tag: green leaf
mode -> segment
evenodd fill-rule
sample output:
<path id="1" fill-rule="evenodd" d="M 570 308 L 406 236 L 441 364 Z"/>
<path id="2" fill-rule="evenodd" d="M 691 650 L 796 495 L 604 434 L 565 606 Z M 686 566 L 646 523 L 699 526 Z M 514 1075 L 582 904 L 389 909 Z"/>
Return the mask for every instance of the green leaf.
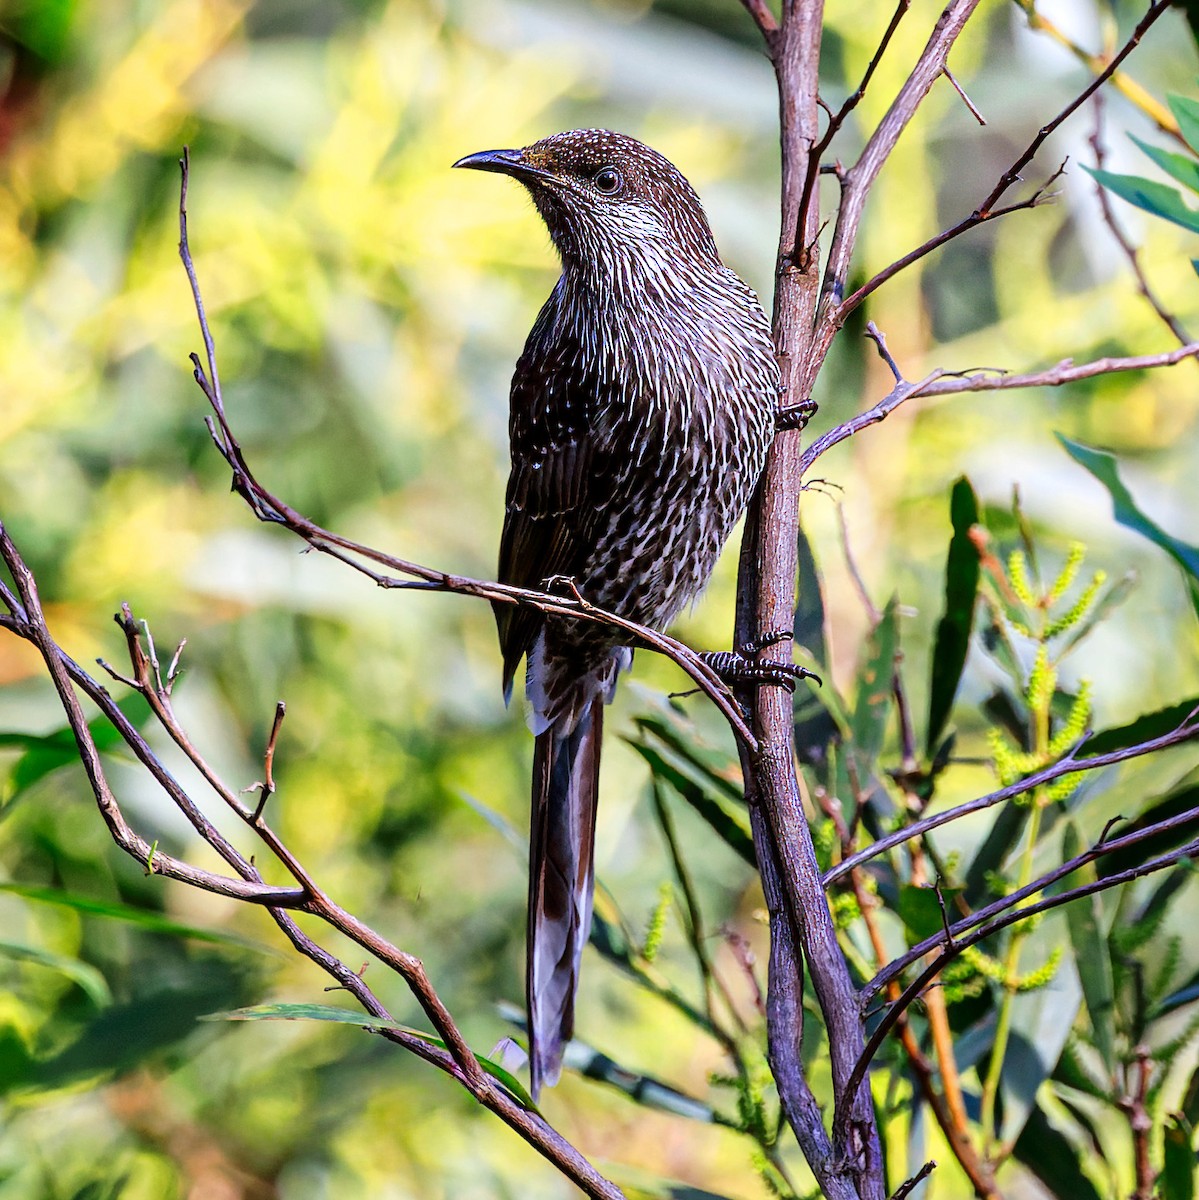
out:
<path id="1" fill-rule="evenodd" d="M 207 1014 L 200 1019 L 209 1021 L 296 1020 L 322 1021 L 353 1025 L 361 1028 L 398 1031 L 441 1049 L 447 1049 L 445 1042 L 440 1038 L 397 1022 L 344 1008 L 306 1003 L 279 1003 L 253 1006 L 219 1013 Z M 476 1058 L 485 1072 L 499 1083 L 530 1111 L 539 1112 L 527 1090 L 506 1068 L 483 1056 L 476 1054 Z"/>
<path id="2" fill-rule="evenodd" d="M 1199 193 L 1199 161 L 1181 154 L 1174 153 L 1130 135 L 1133 142 L 1162 170 L 1190 190 Z"/>
<path id="3" fill-rule="evenodd" d="M 77 984 L 97 1008 L 106 1007 L 112 1003 L 112 995 L 105 977 L 97 968 L 76 958 L 57 954 L 39 948 L 0 942 L 0 955 L 13 959 L 32 962 L 62 974 Z"/>
<path id="4" fill-rule="evenodd" d="M 28 900 L 72 909 L 88 915 L 110 918 L 140 927 L 148 932 L 183 937 L 210 943 L 233 946 L 270 954 L 279 954 L 273 948 L 239 935 L 191 926 L 175 921 L 156 912 L 117 902 L 102 901 L 52 888 L 10 883 L 0 883 L 0 892 L 16 895 Z"/>
<path id="5" fill-rule="evenodd" d="M 720 794 L 739 805 L 743 804 L 744 796 L 739 767 L 735 760 L 723 751 L 714 751 L 702 744 L 697 730 L 687 722 L 672 719 L 666 715 L 644 715 L 635 718 L 634 722 L 639 730 L 651 734 L 694 771 L 698 781 L 711 786 Z"/>
<path id="6" fill-rule="evenodd" d="M 1192 149 L 1199 153 L 1199 100 L 1173 95 L 1167 96 L 1167 102 L 1178 123 L 1183 136 Z"/>
<path id="7" fill-rule="evenodd" d="M 1097 181 L 1122 199 L 1154 215 L 1174 223 L 1192 232 L 1199 233 L 1199 213 L 1188 207 L 1177 190 L 1165 184 L 1135 176 L 1119 174 L 1083 166 Z"/>
<path id="8" fill-rule="evenodd" d="M 944 918 L 935 887 L 906 884 L 900 888 L 897 912 L 909 935 L 909 945 L 914 945 L 942 931 L 944 927 Z M 941 893 L 947 913 L 953 913 L 955 899 L 963 889 L 942 887 Z"/>
<path id="9" fill-rule="evenodd" d="M 23 747 L 25 751 L 10 767 L 9 781 L 13 794 L 17 795 L 60 767 L 79 764 L 79 754 L 74 734 L 68 725 L 45 735 L 38 735 L 8 731 L 0 733 L 0 747 Z M 89 733 L 97 748 L 103 753 L 123 744 L 123 738 L 106 717 L 100 716 L 88 723 Z M 122 698 L 118 706 L 131 723 L 138 727 L 150 717 L 149 704 L 140 694 L 133 693 Z"/>
<path id="10" fill-rule="evenodd" d="M 838 736 L 838 726 L 826 694 L 833 688 L 827 672 L 827 650 L 825 636 L 825 611 L 822 580 L 809 542 L 801 525 L 798 531 L 797 557 L 798 565 L 798 594 L 793 629 L 796 644 L 806 649 L 820 668 L 824 678 L 823 689 L 798 689 L 795 702 L 794 741 L 797 755 L 802 764 L 822 764 L 827 756 L 827 746 Z"/>
<path id="11" fill-rule="evenodd" d="M 860 783 L 863 787 L 881 751 L 890 710 L 898 639 L 897 620 L 898 598 L 892 597 L 868 639 L 866 659 L 859 674 L 857 697 L 851 721 L 851 732 Z"/>
<path id="12" fill-rule="evenodd" d="M 1199 580 L 1199 548 L 1184 542 L 1165 531 L 1141 510 L 1119 477 L 1117 462 L 1113 454 L 1082 445 L 1057 432 L 1057 437 L 1072 458 L 1090 472 L 1108 491 L 1112 499 L 1115 519 L 1120 524 L 1141 534 L 1171 556 L 1193 580 Z"/>
<path id="13" fill-rule="evenodd" d="M 751 835 L 742 823 L 723 807 L 716 799 L 664 757 L 657 749 L 635 739 L 626 739 L 629 745 L 646 761 L 655 777 L 668 783 L 736 854 L 756 869 L 756 858 Z"/>
<path id="14" fill-rule="evenodd" d="M 946 564 L 944 611 L 937 625 L 931 670 L 926 755 L 932 759 L 950 714 L 965 663 L 972 629 L 980 576 L 980 562 L 977 550 L 969 536 L 971 528 L 979 522 L 979 504 L 969 480 L 963 476 L 956 481 L 951 492 L 950 514 L 953 533 L 949 545 Z"/>
<path id="15" fill-rule="evenodd" d="M 1170 1200 L 1193 1200 L 1196 1168 L 1196 1156 L 1192 1145 L 1193 1131 L 1190 1124 L 1182 1114 L 1173 1114 L 1166 1120 L 1163 1143 L 1163 1169 L 1159 1183 L 1161 1196 Z"/>
<path id="16" fill-rule="evenodd" d="M 1038 1107 L 1033 1110 L 1014 1147 L 1015 1156 L 1045 1187 L 1047 1195 L 1075 1200 L 1101 1200 L 1100 1195 L 1083 1170 L 1081 1157 L 1071 1140 L 1052 1125 L 1043 1110 Z"/>
<path id="17" fill-rule="evenodd" d="M 1005 1142 L 1017 1138 L 1036 1105 L 1037 1091 L 1055 1068 L 1068 1039 L 1082 1000 L 1080 983 L 1068 955 L 1063 958 L 1053 979 L 1045 986 L 1017 994 L 1012 1000 L 1012 1033 L 1002 1067 L 1001 1080 L 1003 1108 L 1000 1136 Z M 1029 951 L 1023 962 L 1045 962 L 1055 940 L 1051 925 L 1046 924 L 1028 941 Z"/>
<path id="18" fill-rule="evenodd" d="M 1160 737 L 1178 728 L 1193 713 L 1199 710 L 1199 697 L 1193 697 L 1173 705 L 1145 714 L 1126 724 L 1098 732 L 1087 741 L 1082 750 L 1081 757 L 1100 755 L 1127 748 L 1144 741 Z"/>
<path id="19" fill-rule="evenodd" d="M 1113 976 L 1109 945 L 1101 927 L 1102 908 L 1099 894 L 1078 898 L 1066 906 L 1067 921 L 1084 998 L 1090 1019 L 1094 1043 L 1109 1073 L 1114 1074 L 1116 1064 L 1115 1047 L 1115 1006 Z M 1063 854 L 1066 860 L 1077 856 L 1083 846 L 1076 824 L 1071 820 L 1064 831 Z M 1071 874 L 1067 886 L 1072 887 L 1096 881 L 1098 873 L 1092 861 Z"/>

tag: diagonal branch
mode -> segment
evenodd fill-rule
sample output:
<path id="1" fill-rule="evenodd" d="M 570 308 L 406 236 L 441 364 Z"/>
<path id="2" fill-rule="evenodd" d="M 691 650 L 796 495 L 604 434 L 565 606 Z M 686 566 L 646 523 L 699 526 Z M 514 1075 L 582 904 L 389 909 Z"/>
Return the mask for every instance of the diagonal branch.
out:
<path id="1" fill-rule="evenodd" d="M 942 949 L 888 1009 L 867 1043 L 864 1053 L 854 1069 L 853 1078 L 860 1083 L 864 1079 L 871 1061 L 902 1013 L 912 1004 L 946 966 L 968 948 L 1013 924 L 1038 914 L 1123 884 L 1170 867 L 1185 859 L 1199 857 L 1199 839 L 1194 839 L 1178 849 L 1121 872 L 1062 892 L 1000 916 L 949 944 L 942 943 Z M 846 1115 L 838 1114 L 833 1126 L 848 1119 Z M 1081 863 L 1071 860 L 1074 869 Z M 1087 853 L 1093 856 L 1101 847 Z"/>
<path id="2" fill-rule="evenodd" d="M 1189 720 L 1178 728 L 1162 736 L 1106 754 L 1085 758 L 1077 758 L 1083 744 L 1076 746 L 1062 760 L 1043 770 L 1006 787 L 924 818 L 889 834 L 840 862 L 824 874 L 823 882 L 827 886 L 839 881 L 859 866 L 913 838 L 922 837 L 939 827 L 1029 792 L 1043 785 L 1068 774 L 1096 770 L 1146 755 L 1199 738 L 1199 723 Z"/>
<path id="3" fill-rule="evenodd" d="M 864 429 L 883 420 L 908 399 L 974 392 L 1009 390 L 1041 386 L 1057 387 L 1105 374 L 1172 366 L 1186 360 L 1199 357 L 1199 342 L 1193 342 L 1174 350 L 1150 355 L 1104 358 L 1076 365 L 1072 359 L 1063 359 L 1053 367 L 1037 372 L 1009 374 L 990 368 L 951 373 L 938 368 L 917 383 L 902 380 L 877 404 L 824 434 L 804 451 L 801 461 L 804 474 L 829 449 Z"/>

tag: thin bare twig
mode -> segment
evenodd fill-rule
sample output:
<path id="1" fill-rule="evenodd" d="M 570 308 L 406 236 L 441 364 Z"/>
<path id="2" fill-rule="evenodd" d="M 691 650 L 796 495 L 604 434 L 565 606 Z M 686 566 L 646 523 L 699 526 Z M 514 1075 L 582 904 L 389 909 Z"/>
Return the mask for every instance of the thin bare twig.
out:
<path id="1" fill-rule="evenodd" d="M 1047 139 L 1111 77 L 1169 5 L 1170 0 L 1155 0 L 1120 50 L 1086 87 L 1049 122 L 1041 127 L 1025 149 L 1000 177 L 992 190 L 972 214 L 890 265 L 845 299 L 828 316 L 833 329 L 840 327 L 847 315 L 871 293 L 901 270 L 950 240 L 986 221 L 1043 203 L 1048 188 L 1062 168 L 1028 200 L 996 209 L 998 202 L 1014 184 L 1021 180 L 1021 172 L 1028 166 Z M 826 294 L 836 294 L 835 286 L 826 283 Z M 852 243 L 845 254 L 845 266 L 852 251 Z"/>
<path id="2" fill-rule="evenodd" d="M 844 173 L 842 194 L 822 286 L 821 302 L 823 315 L 817 346 L 821 359 L 840 323 L 839 316 L 846 278 L 868 196 L 878 175 L 902 133 L 946 65 L 949 52 L 977 7 L 978 0 L 950 0 L 940 17 L 920 57 L 885 116 L 869 139 L 856 163 Z"/>
<path id="3" fill-rule="evenodd" d="M 779 27 L 777 19 L 771 10 L 766 0 L 742 0 L 742 4 L 754 21 L 769 46 L 772 42 L 774 35 L 778 33 Z"/>
<path id="4" fill-rule="evenodd" d="M 1139 292 L 1160 319 L 1182 345 L 1188 344 L 1192 339 L 1176 316 L 1166 309 L 1150 285 L 1141 263 L 1138 249 L 1131 242 L 1116 218 L 1108 190 L 1096 181 L 1095 188 L 1105 223 L 1124 255 L 1133 273 Z M 1088 141 L 1094 152 L 1097 169 L 1105 169 L 1106 153 L 1103 142 L 1103 94 L 1097 94 L 1094 99 L 1095 127 Z"/>
<path id="5" fill-rule="evenodd" d="M 986 126 L 987 122 L 977 107 L 976 107 L 949 68 L 945 66 L 942 70 L 942 74 L 946 78 L 972 115 L 980 126 Z"/>
<path id="6" fill-rule="evenodd" d="M 802 470 L 806 473 L 820 456 L 836 445 L 866 428 L 883 420 L 906 401 L 916 396 L 927 397 L 974 392 L 1011 390 L 1040 386 L 1057 387 L 1097 376 L 1127 371 L 1171 366 L 1188 359 L 1199 357 L 1199 342 L 1192 342 L 1175 350 L 1149 355 L 1104 358 L 1077 365 L 1071 359 L 1064 359 L 1052 367 L 1041 371 L 1021 374 L 1001 374 L 990 368 L 958 373 L 937 369 L 916 383 L 902 382 L 872 408 L 839 425 L 813 442 L 801 455 Z"/>
<path id="7" fill-rule="evenodd" d="M 893 1193 L 891 1200 L 905 1200 L 919 1184 L 929 1177 L 937 1165 L 936 1160 L 928 1160 L 916 1174 L 907 1180 Z"/>
<path id="8" fill-rule="evenodd" d="M 806 271 L 810 265 L 811 243 L 805 243 L 799 233 L 806 228 L 813 193 L 818 175 L 826 170 L 820 161 L 849 115 L 861 101 L 874 74 L 901 21 L 911 7 L 911 0 L 900 0 L 856 90 L 849 95 L 835 115 L 831 115 L 824 134 L 812 150 L 809 160 L 798 211 L 796 227 L 796 245 L 806 245 L 808 251 L 797 265 Z M 828 169 L 843 182 L 844 172 L 838 165 Z"/>

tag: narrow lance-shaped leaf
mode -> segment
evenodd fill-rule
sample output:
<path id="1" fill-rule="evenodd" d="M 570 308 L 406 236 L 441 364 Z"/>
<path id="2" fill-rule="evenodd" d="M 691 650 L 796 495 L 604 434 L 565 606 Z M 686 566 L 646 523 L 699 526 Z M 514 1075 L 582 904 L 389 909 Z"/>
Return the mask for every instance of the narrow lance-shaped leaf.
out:
<path id="1" fill-rule="evenodd" d="M 671 763 L 656 749 L 634 739 L 627 739 L 629 745 L 646 761 L 655 777 L 668 783 L 708 824 L 725 843 L 746 862 L 756 868 L 756 857 L 751 836 L 746 828 L 711 795 Z"/>
<path id="2" fill-rule="evenodd" d="M 1170 94 L 1167 98 L 1168 104 L 1178 123 L 1183 136 L 1192 149 L 1199 153 L 1199 100 Z"/>
<path id="3" fill-rule="evenodd" d="M 1167 553 L 1176 561 L 1193 581 L 1199 581 L 1199 547 L 1188 544 L 1168 533 L 1141 510 L 1119 476 L 1117 462 L 1112 454 L 1079 444 L 1059 433 L 1057 437 L 1072 458 L 1090 472 L 1108 491 L 1112 499 L 1115 519 L 1120 524 L 1141 534 Z"/>
<path id="4" fill-rule="evenodd" d="M 1187 206 L 1180 192 L 1165 184 L 1135 176 L 1119 174 L 1083 166 L 1097 181 L 1122 199 L 1147 212 L 1178 225 L 1194 233 L 1199 233 L 1199 213 Z"/>
<path id="5" fill-rule="evenodd" d="M 971 635 L 980 575 L 980 563 L 978 553 L 969 536 L 971 528 L 979 522 L 978 500 L 969 481 L 964 475 L 955 482 L 951 494 L 950 513 L 953 532 L 947 553 L 944 610 L 937 626 L 931 671 L 926 754 L 932 759 L 951 711 L 966 659 Z"/>
<path id="6" fill-rule="evenodd" d="M 798 694 L 794 730 L 796 753 L 802 763 L 822 764 L 827 756 L 826 748 L 839 734 L 836 720 L 827 703 L 827 694 L 832 685 L 827 672 L 827 655 L 825 633 L 825 612 L 822 583 L 812 548 L 801 526 L 798 531 L 797 553 L 798 569 L 798 594 L 793 629 L 796 644 L 806 649 L 823 672 L 825 681 L 823 688 L 804 697 L 802 688 Z"/>
<path id="7" fill-rule="evenodd" d="M 307 1020 L 347 1024 L 371 1030 L 397 1030 L 437 1048 L 446 1049 L 444 1041 L 435 1036 L 391 1020 L 344 1008 L 306 1003 L 281 1003 L 255 1006 L 207 1015 L 202 1019 L 210 1021 Z M 525 1107 L 535 1112 L 539 1111 L 524 1086 L 504 1067 L 480 1055 L 475 1056 L 483 1070 L 506 1089 Z"/>
<path id="8" fill-rule="evenodd" d="M 1085 1002 L 1091 1022 L 1093 1040 L 1108 1072 L 1114 1076 L 1115 1066 L 1114 984 L 1109 945 L 1100 927 L 1101 903 L 1099 894 L 1081 898 L 1066 906 L 1067 921 Z M 1064 831 L 1063 854 L 1067 859 L 1075 857 L 1081 852 L 1082 844 L 1076 825 L 1071 821 Z M 1067 886 L 1071 887 L 1094 882 L 1098 875 L 1092 861 L 1070 876 Z"/>
<path id="9" fill-rule="evenodd" d="M 859 674 L 857 698 L 851 721 L 851 729 L 859 782 L 863 787 L 882 748 L 887 721 L 891 707 L 894 666 L 898 642 L 897 614 L 898 598 L 892 597 L 867 641 L 867 656 Z"/>
<path id="10" fill-rule="evenodd" d="M 1199 160 L 1172 152 L 1132 136 L 1134 143 L 1158 166 L 1166 173 L 1192 191 L 1199 194 Z"/>

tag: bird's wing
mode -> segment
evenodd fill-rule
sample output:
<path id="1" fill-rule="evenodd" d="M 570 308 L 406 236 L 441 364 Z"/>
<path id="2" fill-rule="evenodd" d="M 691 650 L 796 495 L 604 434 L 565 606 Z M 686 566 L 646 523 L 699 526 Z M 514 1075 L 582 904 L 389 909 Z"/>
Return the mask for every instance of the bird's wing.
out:
<path id="1" fill-rule="evenodd" d="M 556 327 L 557 293 L 545 305 L 517 364 L 511 391 L 510 437 L 512 462 L 499 560 L 499 581 L 522 588 L 541 589 L 548 578 L 558 575 L 575 577 L 583 566 L 600 514 L 613 495 L 618 469 L 603 412 L 606 403 L 601 382 L 584 364 L 585 358 L 571 336 Z M 505 693 L 509 693 L 517 665 L 535 642 L 542 618 L 533 608 L 495 606 L 504 666 Z"/>

